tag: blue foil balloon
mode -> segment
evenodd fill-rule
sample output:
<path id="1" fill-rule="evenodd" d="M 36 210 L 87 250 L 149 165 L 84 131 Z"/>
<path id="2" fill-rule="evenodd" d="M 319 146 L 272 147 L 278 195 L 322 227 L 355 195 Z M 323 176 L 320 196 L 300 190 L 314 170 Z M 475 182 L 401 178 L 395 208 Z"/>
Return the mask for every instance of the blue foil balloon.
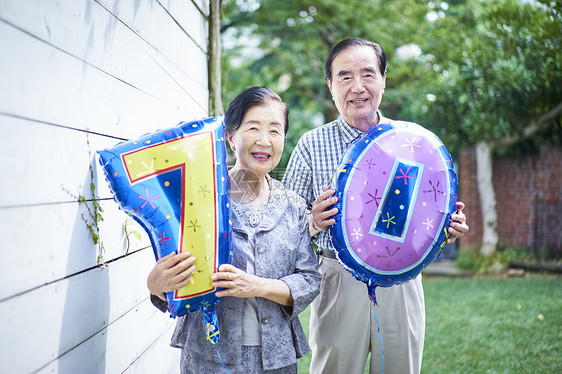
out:
<path id="1" fill-rule="evenodd" d="M 214 310 L 214 306 L 220 299 L 215 296 L 216 289 L 212 286 L 211 275 L 223 264 L 231 263 L 232 253 L 229 214 L 229 183 L 227 167 L 223 115 L 190 122 L 181 122 L 177 126 L 144 135 L 140 139 L 122 142 L 109 149 L 99 151 L 100 161 L 115 199 L 123 210 L 135 219 L 148 233 L 157 260 L 173 252 L 179 253 L 187 251 L 197 258 L 196 271 L 186 286 L 174 292 L 167 293 L 168 309 L 173 317 L 204 308 Z"/>
<path id="2" fill-rule="evenodd" d="M 339 201 L 335 206 L 340 211 L 335 215 L 336 223 L 330 227 L 332 249 L 341 263 L 357 279 L 366 283 L 372 300 L 376 303 L 375 289 L 378 285 L 386 287 L 407 282 L 415 277 L 427 266 L 437 258 L 449 235 L 447 230 L 451 215 L 456 209 L 458 183 L 450 154 L 436 135 L 417 124 L 399 121 L 373 126 L 346 151 L 336 171 L 333 183 Z"/>

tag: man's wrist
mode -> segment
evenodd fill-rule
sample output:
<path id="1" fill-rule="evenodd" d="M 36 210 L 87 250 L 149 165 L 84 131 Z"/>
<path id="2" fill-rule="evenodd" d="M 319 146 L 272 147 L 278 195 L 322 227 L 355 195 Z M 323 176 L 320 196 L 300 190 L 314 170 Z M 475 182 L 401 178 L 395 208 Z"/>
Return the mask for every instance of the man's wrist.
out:
<path id="1" fill-rule="evenodd" d="M 312 214 L 310 214 L 308 215 L 309 225 L 309 229 L 311 237 L 313 237 L 315 236 L 322 231 L 326 231 L 325 230 L 319 227 L 315 222 Z"/>

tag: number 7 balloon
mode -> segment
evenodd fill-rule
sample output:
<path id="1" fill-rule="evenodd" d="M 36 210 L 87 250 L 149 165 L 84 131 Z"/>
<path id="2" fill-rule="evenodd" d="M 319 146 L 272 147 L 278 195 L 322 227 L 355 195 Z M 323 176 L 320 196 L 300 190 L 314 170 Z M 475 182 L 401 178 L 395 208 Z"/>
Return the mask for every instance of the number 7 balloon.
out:
<path id="1" fill-rule="evenodd" d="M 218 116 L 190 122 L 181 122 L 176 126 L 145 135 L 138 139 L 119 143 L 112 148 L 99 151 L 100 161 L 115 199 L 123 210 L 135 219 L 148 233 L 157 260 L 173 252 L 178 253 L 188 251 L 197 258 L 195 265 L 197 269 L 189 283 L 176 291 L 167 293 L 168 308 L 173 318 L 198 309 L 213 308 L 220 299 L 215 296 L 210 276 L 223 264 L 230 263 L 232 254 L 229 215 L 229 183 L 226 159 L 226 149 L 224 133 L 224 116 Z"/>

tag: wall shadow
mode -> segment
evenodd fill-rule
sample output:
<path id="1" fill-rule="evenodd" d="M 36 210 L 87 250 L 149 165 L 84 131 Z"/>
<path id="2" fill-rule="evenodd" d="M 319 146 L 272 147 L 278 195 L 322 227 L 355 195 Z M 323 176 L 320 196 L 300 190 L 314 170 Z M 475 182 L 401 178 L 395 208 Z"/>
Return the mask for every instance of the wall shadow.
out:
<path id="1" fill-rule="evenodd" d="M 77 372 L 92 373 L 104 373 L 106 365 L 107 331 L 109 320 L 110 305 L 109 284 L 109 266 L 95 266 L 96 262 L 98 249 L 91 239 L 85 240 L 84 232 L 86 227 L 82 214 L 90 220 L 87 208 L 82 203 L 74 221 L 67 264 L 67 273 L 75 272 L 65 280 L 68 284 L 62 314 L 62 320 L 59 347 L 59 363 L 58 368 L 60 373 L 73 373 Z M 91 193 L 90 188 L 91 174 L 88 168 L 81 193 L 87 198 L 91 210 Z M 91 264 L 88 268 L 76 273 L 76 264 Z M 94 174 L 94 183 L 98 185 L 97 176 Z M 91 158 L 92 164 L 96 160 Z"/>

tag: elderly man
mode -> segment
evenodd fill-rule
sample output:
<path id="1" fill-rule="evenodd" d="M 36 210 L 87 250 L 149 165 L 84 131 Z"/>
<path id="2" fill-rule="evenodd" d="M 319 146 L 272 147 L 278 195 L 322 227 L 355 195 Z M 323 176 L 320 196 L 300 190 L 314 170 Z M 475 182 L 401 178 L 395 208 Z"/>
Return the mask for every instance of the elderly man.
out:
<path id="1" fill-rule="evenodd" d="M 420 373 L 422 359 L 425 328 L 425 309 L 421 275 L 408 283 L 378 289 L 377 299 L 380 307 L 376 307 L 369 298 L 365 283 L 355 280 L 337 261 L 334 255 L 328 248 L 329 236 L 325 229 L 336 222 L 332 217 L 338 209 L 327 209 L 337 201 L 328 185 L 333 174 L 347 148 L 369 128 L 379 123 L 388 123 L 393 121 L 383 117 L 378 109 L 384 93 L 386 81 L 386 56 L 380 45 L 363 39 L 348 38 L 335 45 L 328 54 L 325 65 L 326 81 L 340 115 L 338 119 L 308 132 L 302 136 L 294 150 L 283 180 L 286 185 L 305 198 L 311 210 L 309 217 L 311 234 L 318 246 L 320 269 L 323 276 L 320 294 L 311 305 L 310 340 L 312 350 L 311 373 L 324 374 L 328 373 L 355 374 L 363 373 L 369 352 L 371 352 L 370 373 L 380 372 L 382 367 L 381 343 L 377 331 L 377 324 L 371 313 L 375 314 L 381 327 L 380 331 L 384 346 L 384 372 L 389 373 Z M 463 212 L 464 204 L 458 202 L 458 212 L 451 217 L 452 221 L 448 229 L 451 235 L 450 243 L 468 231 Z"/>

